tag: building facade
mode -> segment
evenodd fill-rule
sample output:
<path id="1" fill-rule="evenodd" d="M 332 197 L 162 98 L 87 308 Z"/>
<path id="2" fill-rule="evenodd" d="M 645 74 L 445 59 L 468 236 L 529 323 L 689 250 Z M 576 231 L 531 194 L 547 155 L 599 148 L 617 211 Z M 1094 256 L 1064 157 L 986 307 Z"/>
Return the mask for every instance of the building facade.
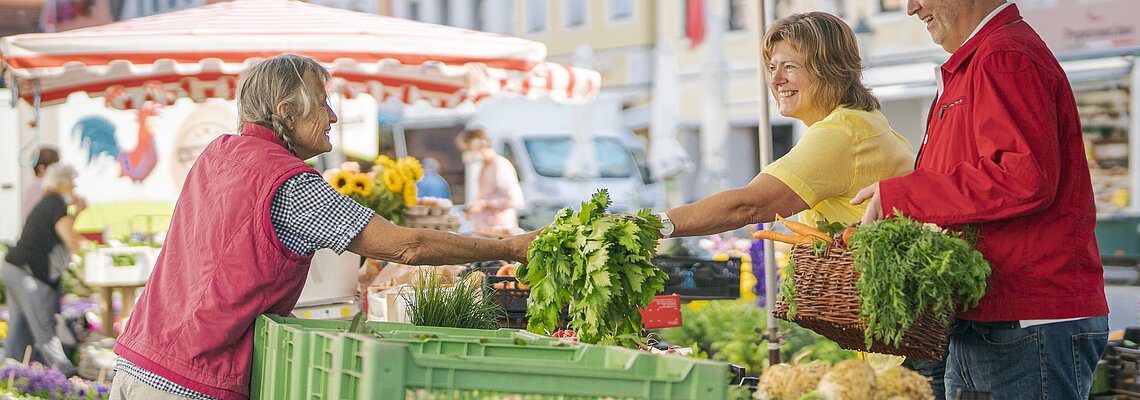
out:
<path id="1" fill-rule="evenodd" d="M 653 48 L 665 40 L 675 49 L 679 124 L 678 136 L 702 169 L 721 168 L 727 187 L 744 186 L 759 170 L 757 136 L 758 117 L 759 7 L 762 1 L 771 20 L 796 12 L 821 11 L 837 14 L 856 30 L 866 65 L 864 81 L 882 101 L 883 111 L 896 131 L 907 137 L 916 149 L 925 131 L 927 110 L 936 93 L 934 70 L 950 56 L 932 42 L 922 22 L 907 13 L 905 0 L 704 0 L 695 8 L 705 13 L 704 39 L 696 44 L 690 36 L 692 1 L 606 0 L 561 1 L 515 0 L 515 35 L 547 43 L 552 60 L 573 63 L 586 45 L 593 53 L 592 67 L 603 73 L 603 90 L 624 97 L 631 127 L 646 129 L 653 82 Z M 1129 0 L 1013 0 L 1054 51 L 1072 82 L 1082 117 L 1092 174 L 1096 184 L 1098 211 L 1103 215 L 1140 212 L 1140 195 L 1131 195 L 1140 185 L 1140 168 L 1131 168 L 1129 154 L 1140 154 L 1140 141 L 1132 138 L 1140 129 L 1140 93 L 1131 89 L 1140 83 L 1140 20 L 1140 2 Z M 780 116 L 770 107 L 776 158 L 791 147 L 807 126 Z M 723 187 L 709 188 L 709 177 L 698 171 L 681 180 L 686 202 Z M 728 122 L 726 138 L 710 142 L 703 137 L 722 129 L 708 124 L 709 107 L 723 108 L 716 113 Z M 710 103 L 710 90 L 718 100 Z"/>
<path id="2" fill-rule="evenodd" d="M 917 147 L 924 133 L 926 113 L 936 91 L 934 71 L 949 55 L 933 44 L 922 22 L 906 14 L 906 0 L 355 0 L 310 0 L 324 5 L 522 37 L 547 44 L 549 60 L 596 69 L 602 75 L 603 92 L 621 96 L 628 126 L 648 138 L 653 105 L 653 90 L 661 57 L 654 49 L 668 48 L 668 61 L 676 63 L 668 86 L 676 98 L 676 136 L 699 168 L 678 178 L 679 201 L 690 201 L 717 190 L 746 184 L 761 168 L 758 158 L 759 90 L 760 5 L 764 5 L 769 21 L 795 12 L 822 11 L 838 15 L 856 30 L 867 66 L 863 80 L 882 101 L 883 111 L 895 129 Z M 1135 55 L 1140 53 L 1140 2 L 1133 0 L 1015 0 L 1026 18 L 1053 48 L 1073 83 L 1084 121 L 1094 179 L 1098 179 L 1098 207 L 1102 212 L 1140 211 L 1140 197 L 1130 194 L 1140 183 L 1140 168 L 1129 168 L 1129 154 L 1140 154 L 1140 140 L 1130 139 L 1140 128 L 1135 117 L 1140 111 L 1135 90 L 1140 74 Z M 212 0 L 95 0 L 92 4 L 117 19 L 163 12 L 203 4 Z M 774 156 L 779 157 L 794 144 L 807 126 L 779 115 L 770 106 Z"/>

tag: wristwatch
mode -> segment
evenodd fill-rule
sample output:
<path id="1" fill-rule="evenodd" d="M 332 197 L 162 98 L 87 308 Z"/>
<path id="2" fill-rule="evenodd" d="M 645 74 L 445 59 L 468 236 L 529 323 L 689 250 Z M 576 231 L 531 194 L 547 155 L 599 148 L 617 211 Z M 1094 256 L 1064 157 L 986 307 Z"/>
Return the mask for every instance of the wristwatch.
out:
<path id="1" fill-rule="evenodd" d="M 675 226 L 664 211 L 656 215 L 660 218 L 662 223 L 662 227 L 660 231 L 662 238 L 669 238 L 673 234 L 675 230 Z"/>

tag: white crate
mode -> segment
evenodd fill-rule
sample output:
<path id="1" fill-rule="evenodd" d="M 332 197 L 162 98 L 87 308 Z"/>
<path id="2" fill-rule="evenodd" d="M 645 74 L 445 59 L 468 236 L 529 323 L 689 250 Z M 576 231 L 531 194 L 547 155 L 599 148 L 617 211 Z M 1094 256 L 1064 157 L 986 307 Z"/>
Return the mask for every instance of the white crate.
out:
<path id="1" fill-rule="evenodd" d="M 407 315 L 406 310 L 408 303 L 404 297 L 406 296 L 411 298 L 411 286 L 405 284 L 395 287 L 384 287 L 372 286 L 368 288 L 366 297 L 368 313 L 366 318 L 371 321 L 402 322 L 411 322 Z M 402 292 L 405 296 L 400 296 Z"/>
<path id="2" fill-rule="evenodd" d="M 360 256 L 354 253 L 346 251 L 339 255 L 328 249 L 320 249 L 315 252 L 308 273 L 307 279 L 297 303 L 297 307 L 305 307 L 337 303 L 351 300 L 357 296 L 357 280 L 358 270 L 361 265 Z"/>
<path id="3" fill-rule="evenodd" d="M 88 252 L 84 257 L 84 284 L 98 286 L 121 286 L 144 285 L 149 278 L 154 268 L 160 249 L 142 246 L 133 247 L 101 248 L 94 251 Z M 134 256 L 135 261 L 133 265 L 116 266 L 112 256 L 126 255 Z"/>

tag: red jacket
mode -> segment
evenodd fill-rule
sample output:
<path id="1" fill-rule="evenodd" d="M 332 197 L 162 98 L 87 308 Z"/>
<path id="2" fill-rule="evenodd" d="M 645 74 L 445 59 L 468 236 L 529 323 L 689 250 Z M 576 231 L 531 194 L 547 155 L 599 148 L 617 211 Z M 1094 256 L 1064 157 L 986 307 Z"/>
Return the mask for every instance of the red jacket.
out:
<path id="1" fill-rule="evenodd" d="M 270 203 L 276 190 L 287 179 L 300 172 L 317 172 L 287 151 L 268 128 L 246 123 L 242 135 L 223 135 L 208 145 L 191 169 L 177 203 L 168 234 L 154 271 L 115 349 L 116 353 L 142 368 L 195 391 L 226 400 L 240 400 L 248 397 L 252 356 L 252 327 L 255 317 L 263 313 L 286 315 L 293 309 L 307 277 L 311 256 L 300 256 L 287 249 L 276 236 L 270 218 Z"/>
<path id="2" fill-rule="evenodd" d="M 954 228 L 968 223 L 979 230 L 979 249 L 993 267 L 986 294 L 977 307 L 959 315 L 963 319 L 982 321 L 1076 318 L 1108 314 L 1102 268 L 1094 232 L 1096 220 L 1093 195 L 1074 96 L 1063 69 L 1037 33 L 1022 19 L 1015 4 L 1000 12 L 941 66 L 944 92 L 931 108 L 926 135 L 914 173 L 880 182 L 883 212 L 890 213 L 895 209 L 918 220 Z"/>

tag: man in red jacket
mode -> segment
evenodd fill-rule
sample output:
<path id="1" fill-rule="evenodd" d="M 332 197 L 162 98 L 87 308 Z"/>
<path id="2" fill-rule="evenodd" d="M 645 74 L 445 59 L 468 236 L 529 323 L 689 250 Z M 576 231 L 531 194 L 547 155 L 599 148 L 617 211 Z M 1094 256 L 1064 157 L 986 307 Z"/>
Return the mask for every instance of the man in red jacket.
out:
<path id="1" fill-rule="evenodd" d="M 951 336 L 945 367 L 945 398 L 954 398 L 963 390 L 991 392 L 994 399 L 1088 398 L 1092 372 L 1106 345 L 1108 330 L 1102 266 L 1094 234 L 1096 220 L 1093 196 L 1074 96 L 1063 69 L 1037 33 L 1021 18 L 1017 6 L 1001 0 L 908 0 L 908 13 L 922 19 L 936 44 L 953 54 L 936 72 L 939 90 L 928 117 L 927 132 L 913 173 L 874 184 L 861 191 L 851 203 L 870 201 L 863 224 L 897 213 L 952 229 L 970 225 L 978 230 L 978 248 L 993 267 L 986 294 L 977 307 L 958 314 Z"/>

